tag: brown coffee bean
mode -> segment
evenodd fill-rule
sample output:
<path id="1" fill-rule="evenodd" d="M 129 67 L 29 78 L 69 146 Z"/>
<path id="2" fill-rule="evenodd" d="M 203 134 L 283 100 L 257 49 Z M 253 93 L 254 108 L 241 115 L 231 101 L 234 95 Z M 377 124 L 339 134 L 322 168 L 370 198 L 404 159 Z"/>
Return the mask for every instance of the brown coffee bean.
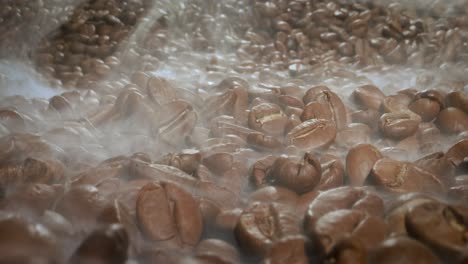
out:
<path id="1" fill-rule="evenodd" d="M 421 116 L 422 120 L 428 122 L 434 119 L 439 113 L 441 109 L 441 108 L 440 104 L 436 101 L 428 98 L 419 98 L 410 103 L 408 107 L 409 109 L 420 116 Z"/>
<path id="2" fill-rule="evenodd" d="M 191 175 L 195 174 L 197 171 L 201 162 L 201 155 L 200 151 L 192 149 L 187 149 L 189 150 L 184 150 L 180 153 L 174 154 L 168 154 L 162 157 L 158 163 L 173 166 Z M 150 160 L 145 162 L 152 162 Z"/>
<path id="3" fill-rule="evenodd" d="M 55 210 L 71 221 L 74 226 L 77 230 L 89 230 L 95 222 L 97 217 L 106 206 L 106 202 L 105 197 L 101 195 L 96 187 L 89 185 L 82 185 L 78 186 L 74 186 L 66 192 L 62 198 L 57 203 Z"/>
<path id="4" fill-rule="evenodd" d="M 253 148 L 260 151 L 273 151 L 280 150 L 283 146 L 282 142 L 276 138 L 275 137 L 266 135 L 260 132 L 253 132 L 248 134 L 247 139 L 247 143 Z"/>
<path id="5" fill-rule="evenodd" d="M 268 176 L 269 180 L 276 184 L 281 185 L 294 191 L 300 194 L 313 190 L 315 186 L 319 183 L 321 175 L 321 167 L 320 163 L 316 157 L 309 153 L 305 153 L 302 159 L 298 163 L 289 158 L 279 157 L 281 158 L 276 159 L 269 171 Z"/>
<path id="6" fill-rule="evenodd" d="M 291 210 L 279 204 L 254 202 L 247 208 L 242 213 L 236 226 L 235 231 L 236 239 L 243 250 L 248 254 L 259 256 L 267 256 L 274 244 L 275 244 L 282 238 L 292 235 L 299 235 L 299 226 L 296 218 Z"/>
<path id="7" fill-rule="evenodd" d="M 308 258 L 306 254 L 306 240 L 301 236 L 289 236 L 281 239 L 273 245 L 263 263 L 269 263 L 273 264 L 280 263 L 309 263 Z"/>
<path id="8" fill-rule="evenodd" d="M 280 107 L 274 104 L 268 103 L 263 103 L 253 107 L 249 114 L 249 127 L 258 131 L 271 135 L 276 136 L 283 135 L 286 124 L 288 122 L 288 118 L 283 112 Z"/>
<path id="9" fill-rule="evenodd" d="M 250 182 L 255 186 L 253 187 L 260 188 L 266 186 L 268 182 L 267 181 L 267 176 L 268 170 L 273 164 L 277 158 L 276 156 L 270 155 L 258 160 L 252 165 L 251 169 L 250 178 Z"/>
<path id="10" fill-rule="evenodd" d="M 60 161 L 56 160 L 43 160 L 35 158 L 27 158 L 23 164 L 23 176 L 27 182 L 38 183 L 56 183 L 62 180 L 64 176 L 64 165 Z"/>
<path id="11" fill-rule="evenodd" d="M 112 263 L 114 264 L 125 263 L 127 259 L 127 253 L 129 245 L 129 239 L 124 227 L 118 224 L 114 224 L 94 231 L 85 239 L 74 253 L 70 262 L 74 264 L 89 263 Z"/>
<path id="12" fill-rule="evenodd" d="M 420 123 L 420 119 L 416 118 L 417 117 L 413 114 L 406 113 L 402 112 L 397 113 L 389 113 L 382 115 L 379 121 L 379 127 L 384 136 L 391 138 L 400 139 L 405 138 L 414 134 L 417 130 Z"/>
<path id="13" fill-rule="evenodd" d="M 340 209 L 348 209 L 364 211 L 370 215 L 378 216 L 382 216 L 384 208 L 383 201 L 379 196 L 365 189 L 346 186 L 329 190 L 321 193 L 309 204 L 307 212 L 304 219 L 304 225 L 306 230 L 312 230 L 314 227 L 316 222 L 319 218 L 327 213 Z"/>
<path id="14" fill-rule="evenodd" d="M 453 166 L 457 167 L 463 164 L 466 160 L 468 156 L 468 139 L 463 139 L 456 143 L 447 151 L 446 156 L 447 160 L 451 162 Z"/>
<path id="15" fill-rule="evenodd" d="M 468 227 L 466 220 L 468 214 L 468 210 L 464 207 L 452 206 L 436 202 L 425 203 L 413 208 L 409 212 L 406 217 L 406 227 L 410 236 L 416 238 L 430 247 L 444 257 L 452 260 L 465 249 L 467 245 L 466 238 L 466 231 Z"/>
<path id="16" fill-rule="evenodd" d="M 37 223 L 33 224 L 28 222 L 24 219 L 17 216 L 7 215 L 2 215 L 0 222 L 0 258 L 3 260 L 18 258 L 28 256 L 47 259 L 53 262 L 61 262 L 58 247 L 58 242 L 53 234 L 44 226 Z M 14 262 L 4 262 L 7 263 L 16 263 Z"/>
<path id="17" fill-rule="evenodd" d="M 446 106 L 449 107 L 454 107 L 458 108 L 466 113 L 468 113 L 468 98 L 463 92 L 459 91 L 448 93 L 445 99 Z"/>
<path id="18" fill-rule="evenodd" d="M 416 240 L 410 238 L 404 237 L 397 237 L 393 238 L 389 238 L 378 245 L 375 249 L 371 251 L 370 257 L 369 259 L 370 263 L 416 263 L 420 264 L 427 263 L 436 264 L 440 262 L 436 255 L 433 254 L 430 249 L 425 246 L 421 243 Z"/>
<path id="19" fill-rule="evenodd" d="M 359 87 L 354 90 L 352 95 L 354 100 L 361 108 L 366 109 L 370 109 L 379 110 L 383 100 L 385 96 L 383 92 L 377 87 L 373 85 L 364 85 Z"/>
<path id="20" fill-rule="evenodd" d="M 223 240 L 215 239 L 205 239 L 199 243 L 196 249 L 196 253 L 195 253 L 197 257 L 209 257 L 223 263 L 239 263 L 239 254 L 236 248 L 231 245 Z"/>
<path id="21" fill-rule="evenodd" d="M 331 155 L 325 155 L 320 157 L 320 161 L 322 170 L 322 173 L 320 181 L 317 185 L 315 189 L 317 191 L 324 191 L 330 189 L 336 188 L 342 186 L 344 182 L 344 177 L 345 173 L 343 164 L 339 158 Z"/>
<path id="22" fill-rule="evenodd" d="M 374 165 L 377 161 L 383 157 L 379 150 L 372 145 L 366 144 L 360 144 L 350 149 L 346 157 L 346 171 L 348 178 L 350 184 L 354 186 L 362 186 L 366 180 Z"/>
<path id="23" fill-rule="evenodd" d="M 286 138 L 289 143 L 299 148 L 306 149 L 317 149 L 324 148 L 330 145 L 335 139 L 337 131 L 336 126 L 333 122 L 323 119 L 312 119 L 306 121 L 295 127 L 287 134 Z"/>
<path id="24" fill-rule="evenodd" d="M 278 186 L 269 186 L 258 189 L 250 194 L 250 200 L 254 201 L 263 202 L 267 202 L 265 203 L 271 202 L 289 204 L 295 206 L 298 199 L 298 195 L 294 192 L 286 188 Z"/>
<path id="25" fill-rule="evenodd" d="M 397 193 L 418 192 L 423 192 L 442 193 L 445 191 L 445 187 L 441 181 L 434 175 L 409 162 L 398 161 L 388 158 L 382 158 L 375 163 L 369 176 L 369 182 L 384 190 Z"/>
<path id="26" fill-rule="evenodd" d="M 312 229 L 306 229 L 307 234 L 315 241 L 324 252 L 325 255 L 329 254 L 338 241 L 348 236 L 359 239 L 367 249 L 371 248 L 385 239 L 387 231 L 386 223 L 379 217 L 368 215 L 364 212 L 356 210 L 340 209 L 328 213 L 319 218 Z"/>
<path id="27" fill-rule="evenodd" d="M 143 232 L 151 239 L 157 241 L 166 241 L 173 240 L 172 242 L 181 247 L 189 246 L 195 246 L 200 239 L 203 228 L 202 217 L 197 204 L 194 198 L 180 187 L 173 183 L 158 183 L 149 183 L 140 189 L 136 204 L 138 221 Z"/>
<path id="28" fill-rule="evenodd" d="M 442 110 L 437 117 L 436 121 L 435 121 L 438 126 L 442 131 L 450 134 L 459 133 L 468 130 L 468 115 L 461 110 L 453 107 L 449 107 Z"/>
<path id="29" fill-rule="evenodd" d="M 428 195 L 417 193 L 409 193 L 400 196 L 390 202 L 387 206 L 386 221 L 389 227 L 389 234 L 392 236 L 398 236 L 407 235 L 405 220 L 406 214 L 413 208 L 422 204 L 436 201 L 436 199 Z"/>
<path id="30" fill-rule="evenodd" d="M 326 257 L 324 263 L 328 264 L 335 263 L 339 264 L 356 263 L 360 263 L 365 264 L 367 263 L 368 255 L 367 251 L 364 246 L 360 239 L 355 237 L 345 236 L 345 237 L 337 241 L 334 246 L 330 253 Z"/>
<path id="31" fill-rule="evenodd" d="M 453 186 L 453 171 L 454 167 L 449 161 L 446 156 L 443 152 L 436 152 L 425 156 L 413 162 L 415 165 L 437 176 L 442 183 L 446 186 Z"/>
<path id="32" fill-rule="evenodd" d="M 234 161 L 234 156 L 229 153 L 223 152 L 219 152 L 221 153 L 215 153 L 211 155 L 204 157 L 202 163 L 211 170 L 214 174 L 221 175 L 232 168 Z"/>
<path id="33" fill-rule="evenodd" d="M 327 88 L 322 88 L 320 86 L 309 89 L 304 96 L 304 101 L 307 105 L 312 102 L 318 102 L 321 106 L 312 105 L 313 108 L 308 110 L 304 109 L 305 113 L 315 111 L 317 116 L 322 115 L 325 117 L 330 116 L 331 120 L 335 123 L 337 128 L 340 129 L 346 126 L 347 122 L 347 117 L 346 108 L 343 103 L 339 96 Z M 304 116 L 304 119 L 311 116 Z"/>

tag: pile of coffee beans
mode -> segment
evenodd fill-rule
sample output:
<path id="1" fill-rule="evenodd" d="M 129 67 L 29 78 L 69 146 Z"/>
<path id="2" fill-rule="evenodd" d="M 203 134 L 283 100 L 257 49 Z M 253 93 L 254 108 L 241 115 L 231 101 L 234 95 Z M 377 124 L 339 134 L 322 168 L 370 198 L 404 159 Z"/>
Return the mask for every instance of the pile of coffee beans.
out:
<path id="1" fill-rule="evenodd" d="M 148 1 L 92 1 L 82 2 L 62 25 L 43 38 L 34 57 L 34 64 L 57 89 L 57 94 L 49 99 L 19 95 L 0 98 L 0 263 L 234 263 L 466 263 L 468 259 L 468 101 L 465 55 L 468 17 L 464 3 L 444 4 L 436 0 L 428 7 L 372 1 L 210 1 L 190 0 L 169 4 L 166 12 Z M 2 23 L 17 23 L 2 15 Z"/>

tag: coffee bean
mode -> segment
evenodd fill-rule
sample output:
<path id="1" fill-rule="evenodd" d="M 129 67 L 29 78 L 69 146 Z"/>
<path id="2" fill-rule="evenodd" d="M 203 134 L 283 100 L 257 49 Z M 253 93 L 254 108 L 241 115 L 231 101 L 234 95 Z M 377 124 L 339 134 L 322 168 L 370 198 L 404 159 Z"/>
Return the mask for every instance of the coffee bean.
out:
<path id="1" fill-rule="evenodd" d="M 307 251 L 306 250 L 306 240 L 301 236 L 289 236 L 281 239 L 273 245 L 264 261 L 268 263 L 296 263 L 308 263 Z"/>
<path id="2" fill-rule="evenodd" d="M 292 235 L 299 235 L 299 228 L 297 220 L 292 211 L 281 205 L 272 203 L 264 203 L 254 202 L 241 214 L 235 229 L 235 234 L 238 242 L 242 249 L 248 254 L 259 256 L 266 256 L 273 246 L 275 244 L 282 238 Z"/>
<path id="3" fill-rule="evenodd" d="M 451 206 L 436 202 L 425 203 L 413 208 L 406 216 L 406 227 L 409 234 L 424 243 L 443 256 L 449 259 L 454 259 L 461 253 L 466 246 L 466 239 L 465 239 L 467 227 L 466 218 L 468 210 L 464 207 Z"/>
<path id="4" fill-rule="evenodd" d="M 127 259 L 127 254 L 129 243 L 128 235 L 123 226 L 117 224 L 113 224 L 93 232 L 85 239 L 74 253 L 70 262 L 74 264 L 89 263 L 125 263 Z"/>
<path id="5" fill-rule="evenodd" d="M 377 246 L 371 253 L 369 258 L 370 263 L 402 263 L 406 262 L 411 263 L 434 263 L 432 264 L 441 263 L 437 256 L 432 253 L 431 250 L 419 242 L 410 238 L 404 237 L 397 237 L 395 238 L 390 238 L 384 241 Z"/>
<path id="6" fill-rule="evenodd" d="M 322 174 L 320 180 L 315 189 L 315 190 L 320 191 L 324 191 L 330 189 L 336 188 L 342 186 L 344 182 L 344 167 L 342 163 L 338 157 L 330 155 L 325 155 L 320 157 L 320 161 L 322 169 Z"/>
<path id="7" fill-rule="evenodd" d="M 304 220 L 304 226 L 306 230 L 312 230 L 314 227 L 316 222 L 319 218 L 327 213 L 340 209 L 350 209 L 364 211 L 370 215 L 381 216 L 383 213 L 383 200 L 374 193 L 364 189 L 346 186 L 329 190 L 321 193 L 309 204 Z"/>
<path id="8" fill-rule="evenodd" d="M 323 119 L 312 119 L 306 121 L 295 127 L 287 134 L 287 141 L 295 146 L 299 148 L 306 149 L 317 149 L 324 148 L 328 146 L 335 140 L 336 134 L 336 126 L 333 122 Z"/>
<path id="9" fill-rule="evenodd" d="M 193 197 L 176 184 L 170 183 L 148 183 L 139 190 L 137 201 L 137 217 L 142 231 L 151 239 L 155 241 L 166 241 L 173 240 L 172 242 L 180 247 L 189 246 L 195 246 L 200 239 L 203 227 L 202 217 L 197 204 Z"/>
<path id="10" fill-rule="evenodd" d="M 329 254 L 337 242 L 348 235 L 352 238 L 358 238 L 363 244 L 368 249 L 373 247 L 380 242 L 385 239 L 387 227 L 383 219 L 375 216 L 369 216 L 364 212 L 356 210 L 340 209 L 328 213 L 319 218 L 313 228 L 307 228 L 306 231 L 312 240 L 316 241 L 320 248 L 324 250 L 325 255 Z"/>
<path id="11" fill-rule="evenodd" d="M 278 184 L 290 189 L 300 194 L 313 190 L 315 186 L 319 183 L 321 175 L 321 166 L 317 158 L 313 155 L 307 152 L 300 161 L 296 162 L 291 159 L 281 157 L 276 159 L 269 171 L 268 177 L 274 184 Z"/>
<path id="12" fill-rule="evenodd" d="M 379 159 L 383 158 L 383 156 L 378 149 L 376 149 L 373 145 L 365 144 L 359 144 L 351 149 L 348 153 L 346 157 L 346 171 L 350 184 L 356 186 L 362 186 L 366 180 L 374 165 Z"/>
<path id="13" fill-rule="evenodd" d="M 383 92 L 377 87 L 373 85 L 364 85 L 359 87 L 354 90 L 352 95 L 354 100 L 361 108 L 366 109 L 370 109 L 379 110 L 383 100 L 385 96 Z"/>
<path id="14" fill-rule="evenodd" d="M 355 237 L 345 236 L 345 237 L 337 241 L 332 250 L 326 257 L 323 263 L 336 263 L 340 264 L 351 263 L 367 263 L 368 253 L 360 239 Z"/>
<path id="15" fill-rule="evenodd" d="M 392 138 L 399 139 L 405 138 L 414 134 L 417 130 L 420 123 L 420 120 L 416 118 L 414 114 L 400 112 L 398 113 L 389 113 L 382 115 L 379 121 L 379 127 L 384 136 Z"/>
<path id="16" fill-rule="evenodd" d="M 445 187 L 441 181 L 434 175 L 420 168 L 412 163 L 408 162 L 397 161 L 389 158 L 382 158 L 375 163 L 369 176 L 369 182 L 384 190 L 397 193 L 416 192 L 423 192 L 444 193 Z"/>
<path id="17" fill-rule="evenodd" d="M 446 102 L 447 107 L 454 107 L 458 108 L 466 113 L 468 112 L 468 98 L 464 93 L 459 91 L 448 93 L 445 99 L 445 104 Z"/>
<path id="18" fill-rule="evenodd" d="M 468 130 L 468 115 L 461 110 L 453 107 L 449 107 L 444 109 L 439 113 L 435 122 L 442 131 L 450 134 L 459 133 Z"/>
<path id="19" fill-rule="evenodd" d="M 284 132 L 285 126 L 288 120 L 288 118 L 283 112 L 280 107 L 274 104 L 268 103 L 262 103 L 252 108 L 249 114 L 249 127 L 258 131 L 271 135 L 275 136 L 282 135 Z"/>

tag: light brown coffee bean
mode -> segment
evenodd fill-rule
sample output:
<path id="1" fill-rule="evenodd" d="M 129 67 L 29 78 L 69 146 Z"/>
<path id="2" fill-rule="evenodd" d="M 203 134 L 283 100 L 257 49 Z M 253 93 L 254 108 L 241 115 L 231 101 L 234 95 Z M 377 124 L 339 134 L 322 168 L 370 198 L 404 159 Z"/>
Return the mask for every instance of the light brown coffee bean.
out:
<path id="1" fill-rule="evenodd" d="M 333 122 L 323 119 L 312 119 L 306 121 L 295 127 L 288 133 L 286 138 L 289 143 L 299 148 L 304 149 L 308 149 L 310 150 L 324 148 L 330 145 L 335 139 L 337 131 L 336 126 Z"/>
<path id="2" fill-rule="evenodd" d="M 354 90 L 352 95 L 355 102 L 363 109 L 370 109 L 379 110 L 381 106 L 383 100 L 385 96 L 383 92 L 377 87 L 373 85 L 364 85 L 359 87 Z"/>

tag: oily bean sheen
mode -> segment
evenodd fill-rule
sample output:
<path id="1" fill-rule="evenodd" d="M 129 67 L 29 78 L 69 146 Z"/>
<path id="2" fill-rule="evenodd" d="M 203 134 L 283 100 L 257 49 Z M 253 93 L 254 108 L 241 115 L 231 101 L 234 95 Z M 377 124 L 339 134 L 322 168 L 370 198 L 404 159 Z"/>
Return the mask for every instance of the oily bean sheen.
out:
<path id="1" fill-rule="evenodd" d="M 312 119 L 304 122 L 293 128 L 287 135 L 287 141 L 291 144 L 299 148 L 311 150 L 316 149 L 324 148 L 330 145 L 334 141 L 337 132 L 336 125 L 332 122 L 328 120 L 322 119 Z"/>
<path id="2" fill-rule="evenodd" d="M 200 239 L 203 228 L 202 217 L 195 199 L 188 193 L 176 184 L 170 183 L 158 183 L 149 183 L 142 187 L 139 191 L 136 204 L 137 208 L 137 217 L 141 229 L 148 238 L 155 241 L 162 241 L 173 240 L 178 246 L 195 246 Z"/>

